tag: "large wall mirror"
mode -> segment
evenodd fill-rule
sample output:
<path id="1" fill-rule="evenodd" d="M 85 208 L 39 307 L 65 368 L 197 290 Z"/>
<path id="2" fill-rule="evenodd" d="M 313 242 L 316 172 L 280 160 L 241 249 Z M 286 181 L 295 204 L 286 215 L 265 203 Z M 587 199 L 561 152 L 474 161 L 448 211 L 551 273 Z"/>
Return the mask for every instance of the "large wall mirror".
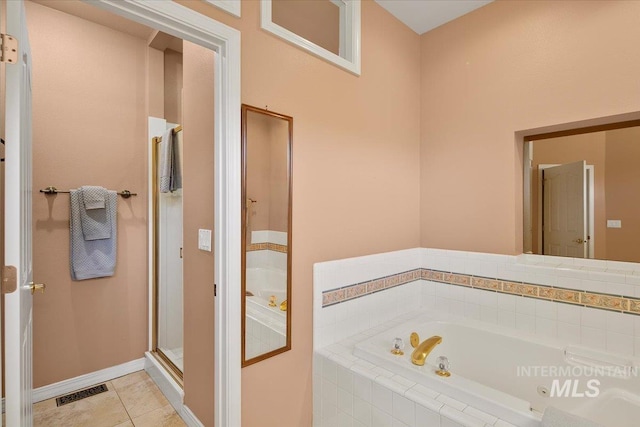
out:
<path id="1" fill-rule="evenodd" d="M 291 349 L 291 211 L 292 185 L 291 181 L 292 167 L 292 131 L 293 121 L 291 117 L 243 104 L 242 109 L 242 200 L 242 355 L 242 365 L 246 366 Z"/>
<path id="2" fill-rule="evenodd" d="M 525 217 L 524 253 L 631 262 L 640 262 L 640 252 L 637 248 L 640 240 L 640 199 L 637 192 L 640 187 L 640 169 L 636 162 L 640 157 L 640 119 L 534 136 L 525 139 L 525 180 L 524 197 Z"/>

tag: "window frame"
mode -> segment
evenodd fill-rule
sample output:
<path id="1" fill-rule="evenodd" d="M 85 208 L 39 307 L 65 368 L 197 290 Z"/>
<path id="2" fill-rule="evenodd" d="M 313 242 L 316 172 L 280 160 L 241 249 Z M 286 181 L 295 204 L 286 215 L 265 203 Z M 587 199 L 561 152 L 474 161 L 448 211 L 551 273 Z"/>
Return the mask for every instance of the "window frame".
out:
<path id="1" fill-rule="evenodd" d="M 277 24 L 272 21 L 272 0 L 261 0 L 261 28 L 283 39 L 288 42 L 305 50 L 316 56 L 358 76 L 361 75 L 361 0 L 329 0 L 340 8 L 340 45 L 339 50 L 340 56 Z"/>

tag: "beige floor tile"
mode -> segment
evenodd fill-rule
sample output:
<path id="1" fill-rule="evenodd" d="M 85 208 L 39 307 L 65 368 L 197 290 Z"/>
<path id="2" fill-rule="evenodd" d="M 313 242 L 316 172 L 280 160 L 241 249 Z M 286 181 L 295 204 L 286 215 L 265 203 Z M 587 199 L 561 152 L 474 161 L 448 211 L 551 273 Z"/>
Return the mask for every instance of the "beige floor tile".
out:
<path id="1" fill-rule="evenodd" d="M 142 370 L 111 380 L 111 384 L 112 383 L 116 390 L 119 390 L 130 385 L 150 378 L 146 372 Z"/>
<path id="2" fill-rule="evenodd" d="M 116 426 L 113 427 L 134 427 L 134 424 L 130 420 L 123 423 L 119 424 Z"/>
<path id="3" fill-rule="evenodd" d="M 170 404 L 147 413 L 139 417 L 133 418 L 134 427 L 182 427 L 186 425 L 176 412 Z"/>
<path id="4" fill-rule="evenodd" d="M 146 377 L 139 381 L 131 382 L 123 387 L 116 385 L 116 389 L 117 393 L 124 405 L 129 415 L 132 419 L 149 412 L 163 407 L 168 404 L 167 400 L 149 376 L 145 374 Z"/>
<path id="5" fill-rule="evenodd" d="M 52 398 L 47 400 L 36 403 L 33 405 L 33 409 L 34 415 L 40 412 L 43 412 L 57 407 L 55 398 Z"/>
<path id="6" fill-rule="evenodd" d="M 99 394 L 71 403 L 58 407 L 55 406 L 55 399 L 48 400 L 34 405 L 34 425 L 37 427 L 56 427 L 60 426 L 71 427 L 89 426 L 94 427 L 112 427 L 127 421 L 130 419 L 118 395 L 112 387 L 110 391 Z"/>

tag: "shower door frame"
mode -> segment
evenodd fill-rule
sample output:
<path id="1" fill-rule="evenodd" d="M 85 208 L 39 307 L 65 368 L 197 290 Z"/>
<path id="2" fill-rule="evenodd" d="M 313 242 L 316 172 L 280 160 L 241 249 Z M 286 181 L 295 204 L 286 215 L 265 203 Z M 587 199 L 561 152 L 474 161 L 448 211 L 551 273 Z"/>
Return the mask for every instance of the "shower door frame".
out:
<path id="1" fill-rule="evenodd" d="M 218 291 L 214 301 L 215 310 L 214 411 L 215 427 L 241 426 L 241 352 L 239 339 L 241 332 L 239 313 L 241 308 L 240 292 L 241 196 L 240 114 L 241 110 L 240 93 L 241 53 L 240 32 L 213 19 L 171 1 L 135 0 L 83 0 L 86 2 L 116 14 L 210 49 L 218 54 L 215 63 L 215 99 L 213 120 L 215 124 L 214 159 L 215 170 L 214 185 L 214 257 L 215 267 L 214 282 Z M 149 231 L 149 269 L 150 291 L 153 283 L 153 232 Z M 153 337 L 151 316 L 154 296 L 149 292 L 150 315 L 148 347 L 150 351 Z M 150 202 L 149 211 L 151 216 L 153 207 Z"/>
<path id="2" fill-rule="evenodd" d="M 152 253 L 150 261 L 150 293 L 152 303 L 150 317 L 150 330 L 151 330 L 149 351 L 159 359 L 158 361 L 180 386 L 184 391 L 184 379 L 183 370 L 179 368 L 171 358 L 159 347 L 158 342 L 160 311 L 160 213 L 161 210 L 158 177 L 159 142 L 156 137 L 148 134 L 148 139 L 151 146 L 150 162 L 149 171 L 150 171 L 149 180 L 151 188 L 151 193 L 150 201 L 152 214 L 150 214 L 150 234 L 152 241 L 151 249 Z M 184 352 L 184 323 L 183 328 L 182 347 Z M 180 258 L 182 258 L 182 246 L 180 249 Z M 165 119 L 165 128 L 168 122 Z M 184 287 L 182 291 L 184 293 Z"/>

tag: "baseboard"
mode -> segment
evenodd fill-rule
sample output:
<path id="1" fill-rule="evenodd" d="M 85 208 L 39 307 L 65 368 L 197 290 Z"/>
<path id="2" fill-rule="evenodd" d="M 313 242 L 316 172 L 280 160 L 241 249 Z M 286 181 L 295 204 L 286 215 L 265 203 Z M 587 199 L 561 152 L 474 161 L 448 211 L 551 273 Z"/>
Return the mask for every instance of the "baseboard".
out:
<path id="1" fill-rule="evenodd" d="M 188 427 L 204 427 L 204 426 L 200 421 L 187 406 L 183 406 L 180 415 L 184 422 L 186 423 Z"/>
<path id="2" fill-rule="evenodd" d="M 151 353 L 145 352 L 145 369 L 149 375 L 160 389 L 164 395 L 188 427 L 205 427 L 188 407 L 184 405 L 184 391 Z"/>
<path id="3" fill-rule="evenodd" d="M 184 395 L 184 391 L 172 377 L 168 374 L 166 370 L 153 355 L 146 351 L 145 356 L 145 370 L 149 375 L 179 415 L 183 407 Z"/>
<path id="4" fill-rule="evenodd" d="M 191 410 L 183 404 L 184 392 L 180 387 L 166 372 L 159 364 L 152 355 L 147 352 L 144 358 L 137 359 L 129 362 L 45 386 L 33 390 L 33 402 L 35 403 L 85 388 L 145 369 L 154 381 L 182 419 L 190 427 L 205 427 Z M 2 397 L 2 413 L 4 413 L 5 401 Z"/>
<path id="5" fill-rule="evenodd" d="M 145 365 L 145 359 L 141 358 L 135 360 L 87 374 L 38 388 L 33 390 L 33 402 L 35 403 L 72 392 L 80 389 L 85 388 L 104 382 L 144 369 Z"/>

